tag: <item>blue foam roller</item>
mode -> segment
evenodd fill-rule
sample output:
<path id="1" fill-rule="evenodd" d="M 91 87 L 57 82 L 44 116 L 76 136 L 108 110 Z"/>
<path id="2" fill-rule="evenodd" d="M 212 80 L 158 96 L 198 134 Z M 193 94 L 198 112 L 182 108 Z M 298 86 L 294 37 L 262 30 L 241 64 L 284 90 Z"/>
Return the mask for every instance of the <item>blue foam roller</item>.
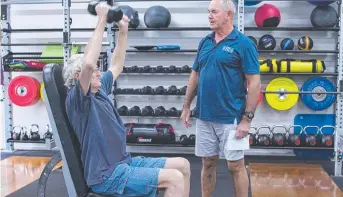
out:
<path id="1" fill-rule="evenodd" d="M 330 107 L 334 102 L 336 98 L 335 94 L 301 94 L 301 99 L 304 105 L 311 109 L 315 111 L 319 111 L 324 110 Z M 301 91 L 321 92 L 325 93 L 326 92 L 333 92 L 337 91 L 335 86 L 332 82 L 327 79 L 323 77 L 312 77 L 303 84 Z"/>

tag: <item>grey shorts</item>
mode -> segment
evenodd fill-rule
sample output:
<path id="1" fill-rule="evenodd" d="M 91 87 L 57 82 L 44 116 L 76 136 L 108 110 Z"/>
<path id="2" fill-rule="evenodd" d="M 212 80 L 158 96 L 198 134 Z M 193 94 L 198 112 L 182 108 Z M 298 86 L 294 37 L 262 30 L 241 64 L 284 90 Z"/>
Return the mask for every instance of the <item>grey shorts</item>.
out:
<path id="1" fill-rule="evenodd" d="M 228 132 L 233 129 L 236 129 L 237 124 L 223 124 L 206 121 L 201 120 L 197 119 L 196 122 L 196 136 L 195 151 L 195 155 L 201 157 L 208 157 L 218 155 L 220 159 L 225 159 L 231 161 L 241 160 L 244 156 L 244 150 L 228 150 L 224 151 L 224 148 L 227 140 L 226 140 L 228 136 Z M 233 127 L 231 129 L 227 129 L 227 127 Z"/>

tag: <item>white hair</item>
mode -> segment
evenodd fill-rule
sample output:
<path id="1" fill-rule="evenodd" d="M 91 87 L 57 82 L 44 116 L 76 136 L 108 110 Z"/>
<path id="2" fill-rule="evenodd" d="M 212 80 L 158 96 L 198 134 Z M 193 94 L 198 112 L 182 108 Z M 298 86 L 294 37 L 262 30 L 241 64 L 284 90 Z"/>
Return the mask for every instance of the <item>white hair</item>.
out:
<path id="1" fill-rule="evenodd" d="M 63 67 L 62 75 L 64 80 L 64 85 L 69 88 L 73 87 L 75 85 L 75 81 L 74 77 L 75 73 L 81 72 L 82 69 L 83 61 L 84 54 L 76 54 L 71 56 L 67 63 L 68 64 Z"/>
<path id="2" fill-rule="evenodd" d="M 231 11 L 233 15 L 233 19 L 236 13 L 236 7 L 233 1 L 234 0 L 220 0 L 222 7 L 225 11 Z"/>

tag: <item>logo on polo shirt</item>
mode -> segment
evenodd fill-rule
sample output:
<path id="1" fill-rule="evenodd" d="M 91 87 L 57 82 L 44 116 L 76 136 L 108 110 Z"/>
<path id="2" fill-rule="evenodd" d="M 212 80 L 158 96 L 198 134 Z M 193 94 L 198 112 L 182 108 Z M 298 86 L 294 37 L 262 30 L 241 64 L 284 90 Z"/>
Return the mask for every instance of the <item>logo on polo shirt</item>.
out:
<path id="1" fill-rule="evenodd" d="M 222 50 L 228 52 L 229 53 L 233 53 L 234 49 L 228 46 L 223 46 Z"/>

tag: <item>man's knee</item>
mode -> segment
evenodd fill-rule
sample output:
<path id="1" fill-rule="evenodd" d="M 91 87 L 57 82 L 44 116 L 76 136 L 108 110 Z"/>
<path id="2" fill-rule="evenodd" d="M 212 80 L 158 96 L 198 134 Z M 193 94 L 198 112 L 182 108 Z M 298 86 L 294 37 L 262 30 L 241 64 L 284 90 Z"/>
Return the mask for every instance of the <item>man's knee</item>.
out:
<path id="1" fill-rule="evenodd" d="M 234 173 L 234 172 L 238 172 L 242 170 L 243 170 L 247 169 L 245 167 L 244 158 L 241 159 L 233 161 L 227 161 L 229 170 Z"/>
<path id="2" fill-rule="evenodd" d="M 160 169 L 158 180 L 160 188 L 161 187 L 178 187 L 179 185 L 183 185 L 184 181 L 184 176 L 182 172 L 176 169 Z"/>
<path id="3" fill-rule="evenodd" d="M 186 177 L 190 176 L 191 173 L 190 168 L 190 163 L 187 159 L 183 158 L 180 158 L 180 162 L 183 164 L 180 170 L 182 174 Z"/>
<path id="4" fill-rule="evenodd" d="M 207 170 L 215 168 L 218 160 L 218 156 L 213 156 L 209 157 L 205 157 L 202 159 L 203 167 Z"/>

